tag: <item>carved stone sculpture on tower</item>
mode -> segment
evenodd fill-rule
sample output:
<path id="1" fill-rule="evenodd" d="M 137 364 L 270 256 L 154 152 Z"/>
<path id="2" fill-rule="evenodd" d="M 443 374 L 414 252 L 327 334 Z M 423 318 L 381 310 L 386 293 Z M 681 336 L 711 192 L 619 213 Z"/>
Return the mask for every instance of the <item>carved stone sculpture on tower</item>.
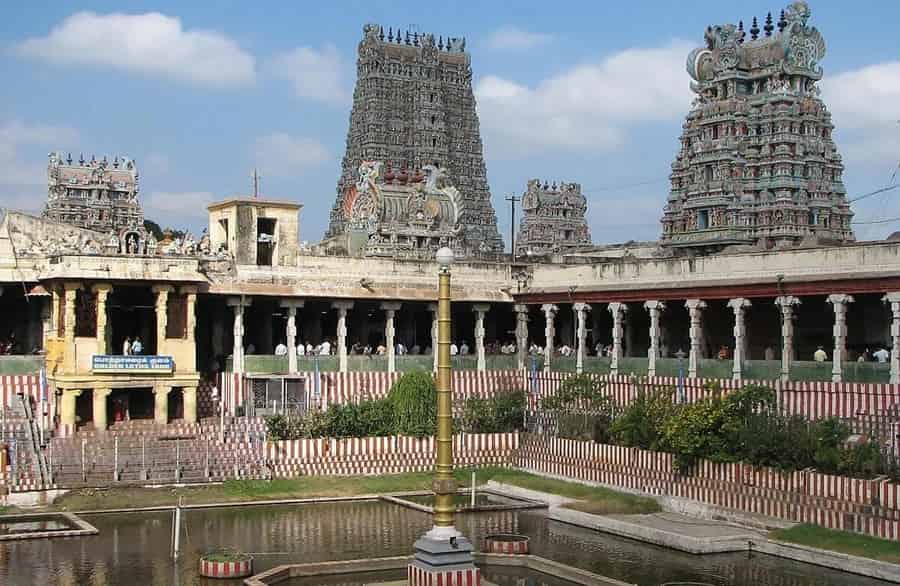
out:
<path id="1" fill-rule="evenodd" d="M 692 79 L 691 88 L 697 97 L 683 127 L 680 150 L 672 164 L 670 193 L 663 213 L 661 244 L 669 248 L 685 248 L 713 252 L 729 245 L 749 245 L 765 248 L 796 245 L 804 241 L 835 243 L 854 241 L 850 207 L 842 181 L 843 163 L 831 136 L 834 126 L 816 85 L 823 75 L 819 62 L 825 55 L 825 42 L 819 30 L 806 24 L 811 11 L 805 2 L 797 0 L 785 9 L 783 25 L 773 34 L 745 39 L 743 29 L 732 24 L 709 26 L 705 33 L 705 46 L 693 50 L 687 58 L 687 70 Z"/>
<path id="2" fill-rule="evenodd" d="M 433 35 L 421 34 L 414 43 L 402 43 L 400 33 L 385 35 L 381 26 L 365 25 L 363 38 L 358 47 L 357 80 L 341 175 L 325 241 L 344 238 L 353 231 L 347 250 L 368 255 L 422 248 L 420 238 L 433 239 L 451 247 L 459 257 L 502 252 L 503 247 L 489 193 L 473 90 L 470 58 L 463 40 L 453 39 L 437 44 Z M 427 202 L 430 194 L 455 192 L 451 199 L 458 231 L 452 235 L 428 231 L 429 217 L 441 216 L 444 225 L 451 211 L 438 210 Z M 377 179 L 367 186 L 382 194 L 367 192 L 361 181 L 368 181 L 370 170 Z M 370 242 L 359 244 L 364 219 Z M 406 228 L 398 230 L 387 224 L 402 217 Z M 390 191 L 404 192 L 405 198 L 391 197 Z M 403 229 L 413 230 L 404 237 Z M 430 240 L 425 249 L 432 249 Z"/>
<path id="3" fill-rule="evenodd" d="M 526 191 L 522 198 L 523 215 L 516 240 L 516 251 L 518 256 L 533 255 L 559 254 L 569 252 L 591 244 L 590 232 L 585 217 L 587 202 L 578 183 L 555 182 L 551 185 L 538 179 L 533 179 L 528 182 Z"/>

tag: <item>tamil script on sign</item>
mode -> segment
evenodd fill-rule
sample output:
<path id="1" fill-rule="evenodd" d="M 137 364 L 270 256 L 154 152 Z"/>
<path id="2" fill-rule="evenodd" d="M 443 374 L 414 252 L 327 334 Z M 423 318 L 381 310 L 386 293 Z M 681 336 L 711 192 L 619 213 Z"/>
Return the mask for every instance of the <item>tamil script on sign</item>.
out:
<path id="1" fill-rule="evenodd" d="M 132 356 L 118 355 L 94 355 L 92 358 L 92 370 L 141 370 L 172 371 L 174 367 L 174 362 L 172 356 L 162 356 L 152 355 L 146 356 L 136 355 Z"/>

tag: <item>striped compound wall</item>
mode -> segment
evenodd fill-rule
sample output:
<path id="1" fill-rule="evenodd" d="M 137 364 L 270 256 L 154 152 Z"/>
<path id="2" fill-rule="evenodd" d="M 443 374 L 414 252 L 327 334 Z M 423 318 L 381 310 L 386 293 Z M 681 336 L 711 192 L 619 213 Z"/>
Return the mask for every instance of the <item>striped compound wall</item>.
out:
<path id="1" fill-rule="evenodd" d="M 353 438 L 319 438 L 272 442 L 267 443 L 266 455 L 273 468 L 273 474 L 278 477 L 288 477 L 302 475 L 375 475 L 427 471 L 434 468 L 435 441 L 433 437 L 417 438 L 402 436 L 383 437 Z M 519 445 L 519 434 L 514 432 L 494 434 L 456 434 L 453 439 L 454 461 L 458 466 L 509 466 Z"/>
<path id="2" fill-rule="evenodd" d="M 524 434 L 514 464 L 524 470 L 660 495 L 680 497 L 709 504 L 796 522 L 813 523 L 830 528 L 856 532 L 887 539 L 900 540 L 900 486 L 885 479 L 865 480 L 828 475 L 809 470 L 782 474 L 776 470 L 740 464 L 718 464 L 702 460 L 692 475 L 684 477 L 675 471 L 672 455 L 626 447 Z"/>
<path id="3" fill-rule="evenodd" d="M 41 403 L 40 374 L 28 374 L 26 375 L 0 375 L 0 397 L 2 408 L 20 410 L 20 405 L 16 404 L 19 400 L 17 395 L 21 394 L 30 398 L 36 415 L 40 410 Z M 46 399 L 43 408 L 43 424 L 45 429 L 49 429 L 55 413 L 52 391 L 48 389 Z"/>

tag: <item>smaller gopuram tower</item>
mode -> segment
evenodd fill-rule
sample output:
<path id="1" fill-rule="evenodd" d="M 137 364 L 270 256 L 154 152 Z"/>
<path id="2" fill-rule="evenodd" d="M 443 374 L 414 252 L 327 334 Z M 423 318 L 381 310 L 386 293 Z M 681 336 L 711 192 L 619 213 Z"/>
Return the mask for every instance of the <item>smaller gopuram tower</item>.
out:
<path id="1" fill-rule="evenodd" d="M 101 161 L 93 157 L 87 162 L 82 155 L 77 162 L 69 154 L 64 160 L 60 153 L 49 154 L 48 173 L 48 199 L 42 215 L 48 219 L 99 232 L 113 232 L 118 233 L 127 228 L 143 228 L 144 216 L 138 198 L 139 187 L 138 182 L 139 176 L 134 162 L 126 157 L 116 157 L 110 163 L 105 156 Z"/>
<path id="2" fill-rule="evenodd" d="M 587 204 L 579 183 L 556 182 L 550 183 L 536 179 L 528 181 L 526 192 L 522 196 L 523 215 L 516 240 L 516 256 L 557 254 L 566 253 L 578 248 L 591 245 L 590 231 L 585 218 Z"/>
<path id="3" fill-rule="evenodd" d="M 816 242 L 852 242 L 851 213 L 842 179 L 843 164 L 832 137 L 833 123 L 816 87 L 823 74 L 819 61 L 825 56 L 825 41 L 817 29 L 807 24 L 811 12 L 805 1 L 795 1 L 782 11 L 776 24 L 769 13 L 761 26 L 754 16 L 747 37 L 743 23 L 709 26 L 705 33 L 706 46 L 692 50 L 687 59 L 687 70 L 692 79 L 691 88 L 697 95 L 684 123 L 680 150 L 672 164 L 671 189 L 662 219 L 661 246 L 714 252 L 728 245 L 791 246 L 804 240 Z"/>

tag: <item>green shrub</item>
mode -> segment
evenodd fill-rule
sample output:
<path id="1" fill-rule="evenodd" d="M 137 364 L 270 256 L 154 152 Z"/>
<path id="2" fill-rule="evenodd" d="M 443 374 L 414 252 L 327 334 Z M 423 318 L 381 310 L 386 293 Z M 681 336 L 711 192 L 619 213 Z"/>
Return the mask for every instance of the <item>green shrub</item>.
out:
<path id="1" fill-rule="evenodd" d="M 406 372 L 393 384 L 386 400 L 392 405 L 395 425 L 395 432 L 404 435 L 419 437 L 434 435 L 436 424 L 436 404 L 437 398 L 434 380 L 431 374 L 422 370 Z"/>
<path id="2" fill-rule="evenodd" d="M 615 413 L 614 401 L 603 392 L 605 384 L 586 374 L 568 376 L 561 384 L 559 391 L 541 400 L 542 409 L 556 416 L 558 436 L 569 439 L 592 440 L 598 442 L 607 443 L 612 440 L 611 429 Z"/>
<path id="3" fill-rule="evenodd" d="M 470 433 L 502 433 L 514 431 L 521 428 L 523 424 L 525 404 L 525 393 L 521 391 L 503 391 L 489 398 L 471 397 L 465 401 L 461 424 L 461 428 Z"/>
<path id="4" fill-rule="evenodd" d="M 288 417 L 282 414 L 275 414 L 264 418 L 267 429 L 267 436 L 272 440 L 281 440 L 294 439 L 291 435 Z"/>
<path id="5" fill-rule="evenodd" d="M 663 423 L 673 412 L 675 407 L 672 401 L 674 390 L 670 388 L 654 388 L 648 389 L 640 386 L 633 400 L 623 408 L 613 423 L 611 429 L 611 434 L 617 443 L 627 446 L 654 450 L 659 449 L 661 441 L 661 430 Z"/>
<path id="6" fill-rule="evenodd" d="M 728 461 L 725 442 L 722 432 L 726 417 L 726 410 L 724 402 L 720 396 L 714 396 L 692 403 L 677 406 L 663 422 L 661 429 L 661 447 L 665 450 L 674 453 L 676 468 L 685 473 L 702 457 L 716 461 Z"/>
<path id="7" fill-rule="evenodd" d="M 387 400 L 381 399 L 332 406 L 325 412 L 325 435 L 332 437 L 365 437 L 393 435 L 395 433 L 394 414 L 392 406 Z"/>

